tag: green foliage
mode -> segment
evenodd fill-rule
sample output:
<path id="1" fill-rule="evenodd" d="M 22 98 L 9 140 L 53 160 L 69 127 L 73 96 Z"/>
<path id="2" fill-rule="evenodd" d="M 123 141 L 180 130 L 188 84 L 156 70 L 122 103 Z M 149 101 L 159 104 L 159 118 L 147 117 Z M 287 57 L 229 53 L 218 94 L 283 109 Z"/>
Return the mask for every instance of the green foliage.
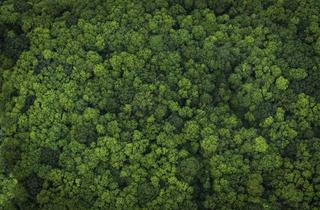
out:
<path id="1" fill-rule="evenodd" d="M 0 7 L 0 209 L 133 209 L 273 209 L 320 209 L 320 54 L 319 1 L 279 0 L 157 0 L 57 1 L 41 0 L 2 0 Z"/>

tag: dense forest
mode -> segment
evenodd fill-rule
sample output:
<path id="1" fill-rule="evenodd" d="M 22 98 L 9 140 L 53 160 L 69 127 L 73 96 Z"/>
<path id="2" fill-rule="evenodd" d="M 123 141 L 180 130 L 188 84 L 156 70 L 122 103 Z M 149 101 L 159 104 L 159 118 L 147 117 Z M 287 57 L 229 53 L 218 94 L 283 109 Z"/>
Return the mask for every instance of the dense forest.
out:
<path id="1" fill-rule="evenodd" d="M 0 209 L 9 210 L 176 210 L 230 210 L 320 210 L 320 0 L 314 0 L 0 0 Z"/>

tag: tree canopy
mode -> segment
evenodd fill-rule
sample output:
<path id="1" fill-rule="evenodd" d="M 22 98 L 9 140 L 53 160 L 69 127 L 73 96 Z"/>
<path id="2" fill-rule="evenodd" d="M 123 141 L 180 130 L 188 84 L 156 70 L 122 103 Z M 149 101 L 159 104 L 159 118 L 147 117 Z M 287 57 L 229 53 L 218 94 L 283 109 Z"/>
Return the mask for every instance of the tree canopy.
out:
<path id="1" fill-rule="evenodd" d="M 285 209 L 320 210 L 320 0 L 127 0 L 1 0 L 0 8 L 0 208 L 11 210 L 28 209 L 66 210 L 73 209 L 161 210 L 262 209 L 278 210 Z"/>

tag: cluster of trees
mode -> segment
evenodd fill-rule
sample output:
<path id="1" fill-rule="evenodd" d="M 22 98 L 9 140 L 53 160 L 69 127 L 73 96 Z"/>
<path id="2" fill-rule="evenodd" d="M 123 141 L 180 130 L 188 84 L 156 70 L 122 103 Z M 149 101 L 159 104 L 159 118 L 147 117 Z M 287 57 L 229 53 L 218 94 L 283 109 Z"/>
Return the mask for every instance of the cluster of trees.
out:
<path id="1" fill-rule="evenodd" d="M 0 208 L 9 209 L 169 209 L 306 209 L 315 210 L 320 208 L 320 15 L 320 1 L 278 0 L 116 0 L 53 0 L 2 0 L 0 7 Z"/>

